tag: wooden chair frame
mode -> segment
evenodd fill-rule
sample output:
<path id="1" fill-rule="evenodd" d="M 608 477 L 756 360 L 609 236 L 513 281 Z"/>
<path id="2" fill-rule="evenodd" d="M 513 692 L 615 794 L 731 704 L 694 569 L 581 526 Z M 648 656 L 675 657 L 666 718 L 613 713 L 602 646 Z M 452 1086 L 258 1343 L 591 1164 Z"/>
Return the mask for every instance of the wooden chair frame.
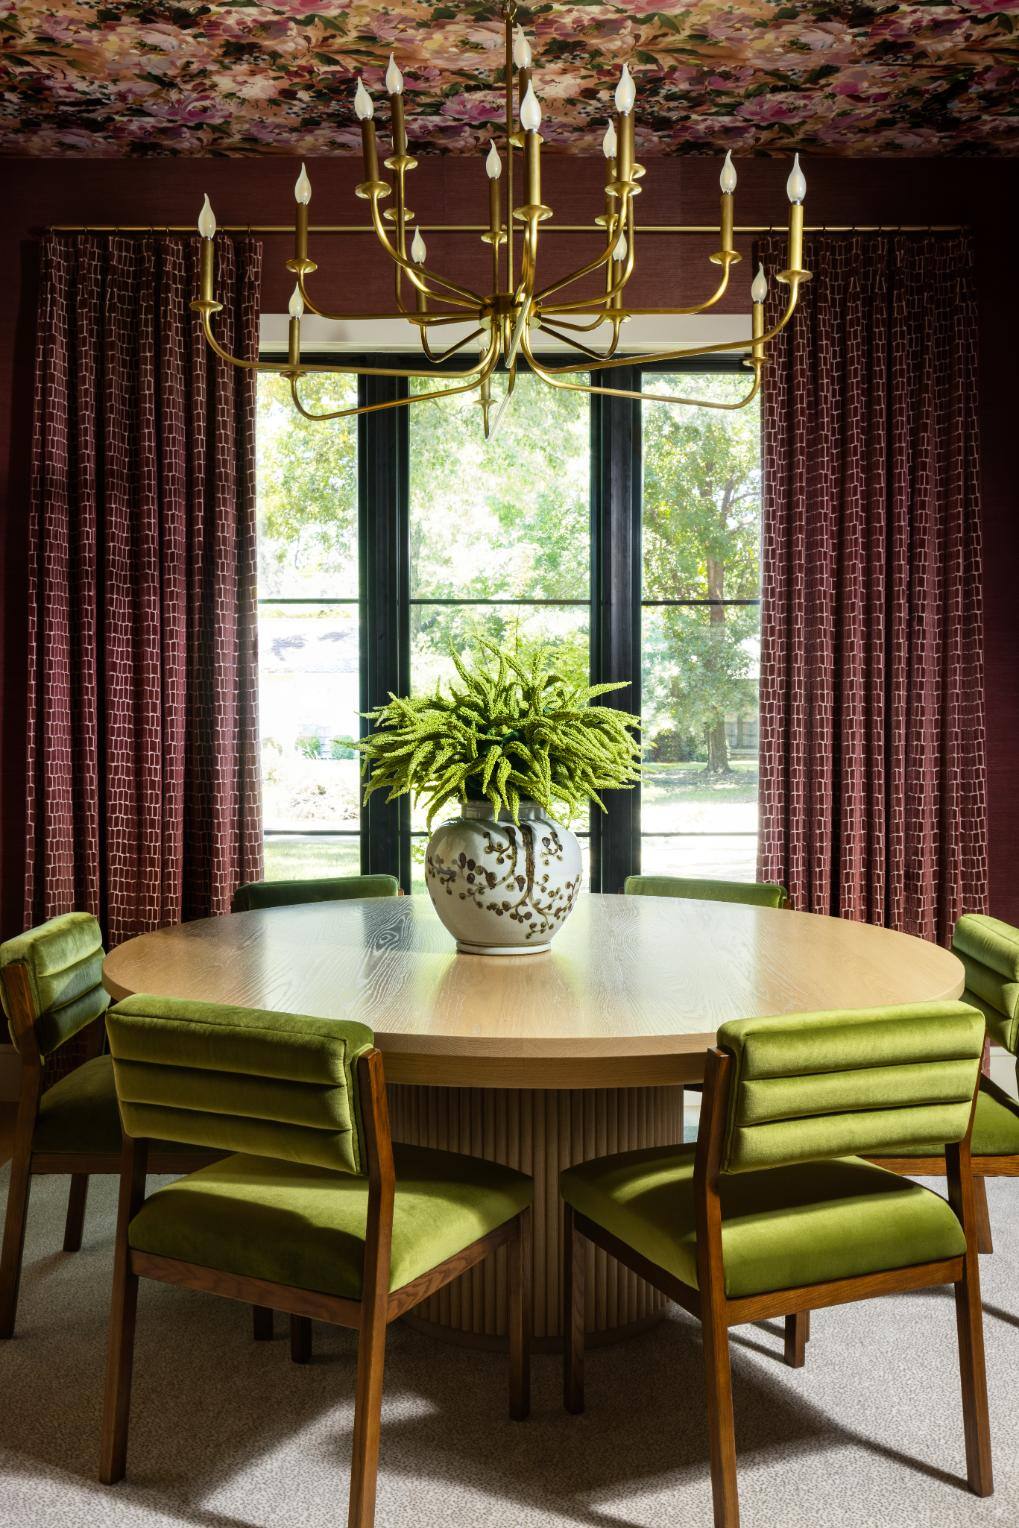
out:
<path id="1" fill-rule="evenodd" d="M 18 962 L 4 968 L 2 979 L 12 1034 L 21 1062 L 21 1082 L 15 1125 L 9 1189 L 0 1262 L 0 1339 L 14 1336 L 31 1182 L 34 1176 L 69 1174 L 71 1179 L 62 1250 L 76 1252 L 81 1245 L 89 1179 L 92 1174 L 120 1174 L 121 1154 L 78 1151 L 57 1153 L 36 1151 L 33 1146 L 44 1085 L 44 1060 L 39 1050 L 35 1027 L 38 1017 L 27 969 Z M 149 1171 L 168 1174 L 188 1172 L 210 1160 L 210 1153 L 188 1148 L 154 1153 Z M 103 1015 L 82 1029 L 76 1038 L 84 1039 L 87 1061 L 101 1054 L 106 1032 Z"/>
<path id="2" fill-rule="evenodd" d="M 531 1207 L 400 1289 L 389 1292 L 393 1211 L 396 1182 L 381 1052 L 373 1048 L 358 1060 L 358 1087 L 363 1117 L 369 1191 L 361 1300 L 344 1298 L 225 1272 L 130 1248 L 127 1227 L 144 1202 L 147 1141 L 124 1137 L 108 1353 L 103 1409 L 100 1480 L 110 1485 L 125 1475 L 138 1283 L 143 1277 L 248 1303 L 267 1313 L 277 1310 L 307 1321 L 313 1318 L 358 1331 L 358 1348 L 348 1528 L 372 1528 L 374 1521 L 386 1335 L 389 1324 L 504 1245 L 508 1248 L 509 1409 L 513 1420 L 525 1420 L 530 1410 L 530 1326 Z"/>
<path id="3" fill-rule="evenodd" d="M 970 1140 L 974 1110 L 964 1140 L 947 1148 L 948 1198 L 966 1234 L 966 1253 L 948 1260 L 735 1299 L 725 1294 L 721 1207 L 719 1189 L 733 1062 L 727 1051 L 710 1049 L 704 1086 L 704 1104 L 696 1151 L 694 1182 L 699 1289 L 692 1289 L 566 1204 L 565 1214 L 563 1297 L 564 1365 L 564 1405 L 575 1414 L 584 1408 L 584 1295 L 585 1261 L 581 1237 L 601 1247 L 701 1321 L 707 1376 L 707 1407 L 715 1528 L 738 1528 L 739 1516 L 728 1328 L 779 1316 L 786 1319 L 787 1345 L 805 1342 L 809 1310 L 946 1284 L 954 1284 L 961 1379 L 968 1487 L 978 1496 L 990 1496 L 993 1488 Z"/>

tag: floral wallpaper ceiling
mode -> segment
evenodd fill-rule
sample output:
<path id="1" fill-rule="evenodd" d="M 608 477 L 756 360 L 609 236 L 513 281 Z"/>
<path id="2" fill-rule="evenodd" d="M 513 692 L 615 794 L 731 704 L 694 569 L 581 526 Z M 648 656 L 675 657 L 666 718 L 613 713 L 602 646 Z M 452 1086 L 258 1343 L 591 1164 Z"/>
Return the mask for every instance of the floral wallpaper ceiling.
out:
<path id="1" fill-rule="evenodd" d="M 146 0 L 54 4 L 44 0 L 0 0 L 0 153 L 36 155 L 347 154 L 360 145 L 351 104 L 356 73 L 378 94 L 390 48 L 404 69 L 411 140 L 424 151 L 468 152 L 477 148 L 498 119 L 501 28 L 495 0 L 225 0 L 218 4 Z M 535 80 L 545 113 L 542 131 L 550 147 L 581 153 L 597 152 L 619 66 L 628 59 L 638 81 L 638 146 L 641 153 L 786 152 L 791 148 L 830 154 L 999 154 L 1019 152 L 1019 0 L 962 0 L 958 3 L 771 3 L 767 0 L 567 0 L 520 7 L 534 46 Z"/>

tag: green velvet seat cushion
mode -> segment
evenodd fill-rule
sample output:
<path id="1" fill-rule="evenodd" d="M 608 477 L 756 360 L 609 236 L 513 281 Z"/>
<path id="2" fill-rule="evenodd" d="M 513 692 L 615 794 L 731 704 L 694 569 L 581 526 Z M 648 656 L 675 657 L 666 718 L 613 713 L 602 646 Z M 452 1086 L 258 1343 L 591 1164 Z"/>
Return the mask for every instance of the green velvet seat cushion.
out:
<path id="1" fill-rule="evenodd" d="M 87 1061 L 62 1078 L 42 1095 L 33 1145 L 35 1151 L 52 1153 L 81 1152 L 107 1153 L 119 1159 L 122 1137 L 114 1080 L 112 1060 L 109 1056 L 100 1056 Z"/>
<path id="2" fill-rule="evenodd" d="M 241 912 L 259 909 L 341 900 L 394 897 L 399 896 L 400 886 L 396 878 L 387 874 L 362 875 L 299 880 L 267 881 L 244 884 L 237 889 L 232 902 L 232 912 Z"/>
<path id="3" fill-rule="evenodd" d="M 982 1089 L 978 1096 L 971 1141 L 971 1151 L 974 1156 L 996 1156 L 1019 1155 L 1019 1103 L 1003 1104 Z M 901 1157 L 932 1155 L 929 1148 L 912 1146 L 901 1149 L 888 1150 L 887 1155 Z"/>
<path id="4" fill-rule="evenodd" d="M 719 880 L 661 876 L 632 875 L 625 879 L 624 894 L 725 902 L 779 908 L 788 906 L 788 896 L 784 887 L 776 883 L 744 883 Z"/>
<path id="5" fill-rule="evenodd" d="M 966 1250 L 962 1228 L 947 1202 L 927 1188 L 851 1156 L 722 1177 L 721 1189 L 726 1294 L 733 1298 L 862 1275 L 960 1255 Z M 657 1147 L 594 1160 L 565 1170 L 560 1179 L 562 1195 L 575 1209 L 688 1286 L 697 1288 L 696 1243 L 693 1183 L 695 1145 L 680 1147 Z"/>
<path id="6" fill-rule="evenodd" d="M 232 1273 L 349 1298 L 360 1298 L 368 1189 L 367 1178 L 246 1155 L 233 1155 L 155 1191 L 131 1223 L 128 1237 L 133 1248 Z M 532 1180 L 512 1169 L 473 1157 L 398 1144 L 394 1148 L 397 1179 L 394 1210 L 390 1289 L 399 1289 L 513 1217 L 532 1200 Z"/>

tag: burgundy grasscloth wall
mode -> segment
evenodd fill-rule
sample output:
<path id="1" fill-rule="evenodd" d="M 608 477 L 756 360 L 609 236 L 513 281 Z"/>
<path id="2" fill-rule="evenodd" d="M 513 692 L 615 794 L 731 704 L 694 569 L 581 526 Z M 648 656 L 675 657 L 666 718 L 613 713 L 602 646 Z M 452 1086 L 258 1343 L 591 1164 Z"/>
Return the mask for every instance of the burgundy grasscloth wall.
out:
<path id="1" fill-rule="evenodd" d="M 188 306 L 197 282 L 197 240 L 176 238 L 48 236 L 42 250 L 31 487 L 27 545 L 27 740 L 24 920 L 29 924 L 77 907 L 97 914 L 110 944 L 170 922 L 227 911 L 235 885 L 258 875 L 261 863 L 261 820 L 257 752 L 256 572 L 253 377 L 214 363 Z M 224 342 L 243 356 L 257 352 L 261 246 L 252 239 L 219 244 L 220 331 Z"/>
<path id="2" fill-rule="evenodd" d="M 5 214 L 0 226 L 0 584 L 4 605 L 0 639 L 0 937 L 20 929 L 24 908 L 26 541 L 31 459 L 32 378 L 40 231 L 53 222 L 155 224 L 191 222 L 208 190 L 221 223 L 284 222 L 292 216 L 295 166 L 287 157 L 111 161 L 68 158 L 0 161 Z M 980 379 L 981 470 L 986 664 L 990 911 L 1019 924 L 1019 881 L 1014 872 L 1019 835 L 1019 620 L 1014 571 L 1019 556 L 1019 483 L 1014 418 L 1017 307 L 1007 258 L 1019 212 L 1019 160 L 810 159 L 806 160 L 809 223 L 963 223 L 973 229 Z M 718 162 L 709 156 L 650 160 L 638 210 L 640 222 L 710 224 L 718 215 Z M 668 240 L 647 236 L 640 241 L 633 291 L 639 303 L 698 302 L 716 272 L 705 260 L 717 240 L 688 238 L 678 260 Z M 366 309 L 388 310 L 392 279 L 367 238 L 318 241 L 316 286 L 325 306 L 337 306 L 351 292 Z M 462 223 L 485 217 L 482 155 L 455 158 L 423 157 L 415 176 L 415 207 L 424 222 Z M 582 222 L 601 208 L 602 160 L 548 154 L 543 168 L 547 199 L 564 222 Z M 308 162 L 314 188 L 313 217 L 324 222 L 364 222 L 366 209 L 353 195 L 361 170 L 359 158 L 339 155 Z M 784 216 L 787 163 L 771 158 L 739 160 L 738 222 L 764 225 Z M 439 233 L 429 237 L 429 253 L 456 278 L 485 280 L 485 250 L 469 238 Z M 283 265 L 292 248 L 286 238 L 267 237 L 261 299 L 266 312 L 284 313 L 293 279 Z M 721 311 L 748 312 L 750 239 L 737 239 L 744 256 Z M 589 250 L 590 240 L 565 236 L 546 244 L 550 275 L 564 257 Z"/>
<path id="3" fill-rule="evenodd" d="M 806 263 L 813 273 L 796 320 L 775 342 L 762 411 L 765 485 L 761 682 L 761 878 L 785 883 L 798 909 L 845 915 L 946 942 L 961 912 L 986 910 L 988 900 L 977 352 L 971 241 L 959 236 L 870 234 L 807 240 Z M 770 270 L 782 259 L 785 245 L 771 237 L 757 251 Z M 774 290 L 766 322 L 776 322 L 787 294 Z"/>

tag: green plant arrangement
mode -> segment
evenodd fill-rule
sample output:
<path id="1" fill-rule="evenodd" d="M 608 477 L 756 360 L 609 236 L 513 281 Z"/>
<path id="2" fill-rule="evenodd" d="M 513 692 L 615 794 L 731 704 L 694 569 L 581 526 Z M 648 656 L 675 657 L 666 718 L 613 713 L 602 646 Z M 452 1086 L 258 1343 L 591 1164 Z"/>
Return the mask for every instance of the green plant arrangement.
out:
<path id="1" fill-rule="evenodd" d="M 540 648 L 526 664 L 486 640 L 477 641 L 483 657 L 468 667 L 454 651 L 450 655 L 461 681 L 424 697 L 395 697 L 369 714 L 374 731 L 357 745 L 368 780 L 364 799 L 383 789 L 390 801 L 409 793 L 426 806 L 429 829 L 437 813 L 451 801 L 488 800 L 497 813 L 507 811 L 516 823 L 521 801 L 534 801 L 557 821 L 566 822 L 590 803 L 604 810 L 600 791 L 631 787 L 639 778 L 640 747 L 634 735 L 640 719 L 617 709 L 591 703 L 600 696 L 623 687 L 623 682 L 581 686 L 560 676 L 548 648 Z"/>

